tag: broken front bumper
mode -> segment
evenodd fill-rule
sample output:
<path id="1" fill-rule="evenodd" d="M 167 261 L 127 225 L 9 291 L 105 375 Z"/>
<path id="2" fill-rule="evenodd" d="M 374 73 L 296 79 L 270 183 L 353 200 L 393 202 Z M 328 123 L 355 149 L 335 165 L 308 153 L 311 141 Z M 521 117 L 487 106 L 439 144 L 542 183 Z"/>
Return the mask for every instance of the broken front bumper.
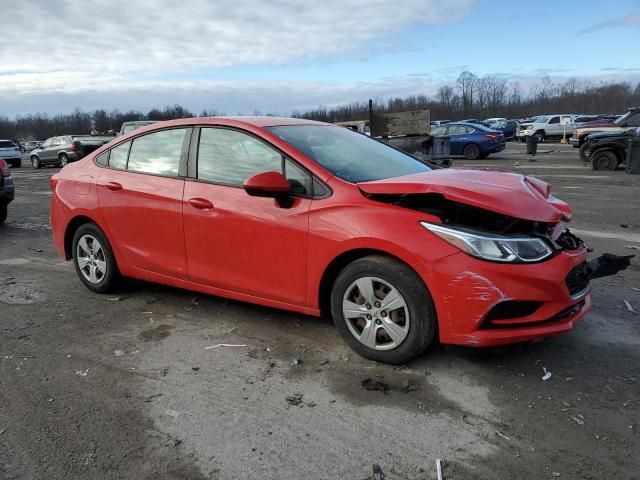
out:
<path id="1" fill-rule="evenodd" d="M 463 253 L 451 255 L 425 268 L 421 273 L 433 296 L 438 317 L 440 339 L 442 343 L 478 346 L 491 346 L 525 341 L 559 334 L 570 330 L 577 321 L 584 317 L 591 307 L 589 280 L 582 284 L 572 281 L 575 270 L 585 264 L 587 251 L 583 248 L 574 252 L 561 252 L 551 259 L 535 264 L 500 264 L 479 260 Z M 437 278 L 437 282 L 430 281 Z"/>

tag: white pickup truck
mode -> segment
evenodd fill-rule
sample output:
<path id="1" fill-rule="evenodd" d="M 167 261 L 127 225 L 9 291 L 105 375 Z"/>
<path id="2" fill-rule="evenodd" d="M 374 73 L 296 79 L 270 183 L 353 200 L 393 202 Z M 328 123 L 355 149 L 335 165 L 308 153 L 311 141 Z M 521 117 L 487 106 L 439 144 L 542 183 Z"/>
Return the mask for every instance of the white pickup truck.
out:
<path id="1" fill-rule="evenodd" d="M 554 137 L 560 138 L 564 135 L 568 138 L 571 136 L 575 127 L 575 121 L 576 115 L 568 114 L 559 114 L 555 115 L 544 115 L 535 117 L 533 122 L 527 122 L 520 124 L 520 128 L 517 134 L 519 140 L 524 141 L 529 136 L 535 136 L 538 142 L 542 142 L 546 139 Z"/>

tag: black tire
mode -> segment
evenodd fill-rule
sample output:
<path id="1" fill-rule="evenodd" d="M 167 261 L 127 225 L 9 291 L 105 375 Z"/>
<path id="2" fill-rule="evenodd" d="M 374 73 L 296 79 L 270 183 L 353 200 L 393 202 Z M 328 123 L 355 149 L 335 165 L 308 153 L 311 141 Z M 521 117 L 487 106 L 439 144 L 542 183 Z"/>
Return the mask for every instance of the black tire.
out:
<path id="1" fill-rule="evenodd" d="M 117 285 L 120 276 L 115 258 L 108 240 L 100 228 L 94 223 L 85 223 L 78 228 L 73 237 L 72 250 L 73 261 L 76 272 L 78 276 L 88 289 L 98 293 L 107 293 L 114 290 Z M 106 265 L 106 271 L 99 281 L 95 283 L 90 282 L 81 271 L 78 261 L 78 245 L 80 241 L 86 235 L 91 236 L 98 240 L 103 251 L 104 255 L 102 256 Z"/>
<path id="2" fill-rule="evenodd" d="M 34 168 L 38 169 L 42 168 L 42 163 L 38 156 L 33 155 L 32 157 L 31 155 L 31 162 Z"/>
<path id="3" fill-rule="evenodd" d="M 8 207 L 6 204 L 2 204 L 1 206 L 0 204 L 0 225 L 4 223 L 7 217 L 8 213 Z"/>
<path id="4" fill-rule="evenodd" d="M 344 340 L 355 352 L 364 357 L 375 361 L 391 364 L 403 364 L 418 356 L 432 343 L 437 331 L 437 319 L 432 297 L 418 275 L 408 266 L 386 257 L 374 255 L 361 258 L 346 266 L 339 274 L 332 288 L 331 297 L 331 311 L 334 322 L 339 333 Z M 350 331 L 342 309 L 344 297 L 355 281 L 364 277 L 376 277 L 392 285 L 404 298 L 409 315 L 408 331 L 402 342 L 394 348 L 389 350 L 378 350 L 367 346 L 360 342 Z"/>
<path id="5" fill-rule="evenodd" d="M 619 163 L 617 156 L 613 152 L 609 151 L 599 151 L 601 152 L 596 152 L 591 155 L 591 159 L 592 165 L 594 170 L 601 170 L 614 171 L 618 167 Z"/>
<path id="6" fill-rule="evenodd" d="M 580 159 L 585 163 L 590 161 L 590 153 L 586 148 L 588 144 L 586 143 L 588 142 L 585 142 L 580 145 L 578 150 Z"/>
<path id="7" fill-rule="evenodd" d="M 538 143 L 542 143 L 544 142 L 546 137 L 544 131 L 540 131 L 542 130 L 538 131 L 533 135 L 535 136 Z"/>
<path id="8" fill-rule="evenodd" d="M 59 166 L 61 167 L 65 167 L 69 162 L 68 156 L 65 154 L 63 153 L 59 155 Z"/>
<path id="9" fill-rule="evenodd" d="M 13 168 L 21 168 L 22 162 L 22 160 L 21 159 L 13 163 Z"/>
<path id="10" fill-rule="evenodd" d="M 475 160 L 479 158 L 481 153 L 479 148 L 478 145 L 474 144 L 469 144 L 465 146 L 463 153 L 464 157 L 469 160 Z"/>

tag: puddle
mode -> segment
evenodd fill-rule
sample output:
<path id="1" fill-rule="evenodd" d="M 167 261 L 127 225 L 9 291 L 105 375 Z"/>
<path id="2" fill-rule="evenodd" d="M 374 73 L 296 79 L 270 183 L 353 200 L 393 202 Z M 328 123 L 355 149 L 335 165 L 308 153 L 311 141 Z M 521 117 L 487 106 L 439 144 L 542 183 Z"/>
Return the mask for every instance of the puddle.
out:
<path id="1" fill-rule="evenodd" d="M 154 328 L 142 331 L 138 334 L 138 338 L 146 342 L 151 341 L 159 341 L 164 339 L 171 335 L 173 326 L 165 324 L 161 324 Z"/>

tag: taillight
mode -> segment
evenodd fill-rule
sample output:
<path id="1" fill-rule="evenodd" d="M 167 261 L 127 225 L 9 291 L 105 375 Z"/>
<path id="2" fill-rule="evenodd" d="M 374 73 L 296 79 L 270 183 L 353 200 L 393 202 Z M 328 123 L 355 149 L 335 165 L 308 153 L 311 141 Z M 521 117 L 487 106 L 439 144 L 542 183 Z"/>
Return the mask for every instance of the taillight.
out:
<path id="1" fill-rule="evenodd" d="M 55 191 L 58 181 L 58 179 L 56 175 L 53 175 L 50 180 L 51 187 L 52 191 Z"/>
<path id="2" fill-rule="evenodd" d="M 499 138 L 499 135 L 495 134 L 485 134 L 484 136 L 489 139 L 496 140 Z"/>
<path id="3" fill-rule="evenodd" d="M 6 161 L 0 159 L 0 170 L 2 177 L 9 177 L 11 176 L 8 165 L 6 162 Z"/>

